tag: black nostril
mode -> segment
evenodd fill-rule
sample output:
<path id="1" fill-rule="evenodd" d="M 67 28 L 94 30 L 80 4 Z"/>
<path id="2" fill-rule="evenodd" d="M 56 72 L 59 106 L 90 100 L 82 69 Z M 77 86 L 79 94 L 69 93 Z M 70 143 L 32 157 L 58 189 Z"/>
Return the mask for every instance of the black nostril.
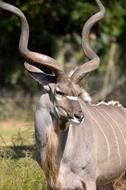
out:
<path id="1" fill-rule="evenodd" d="M 83 111 L 82 114 L 81 112 L 78 116 L 78 114 L 74 114 L 74 117 L 79 120 L 80 120 L 81 122 L 84 117 Z"/>
<path id="2" fill-rule="evenodd" d="M 74 117 L 78 119 L 80 119 L 80 116 L 76 114 L 74 114 Z"/>

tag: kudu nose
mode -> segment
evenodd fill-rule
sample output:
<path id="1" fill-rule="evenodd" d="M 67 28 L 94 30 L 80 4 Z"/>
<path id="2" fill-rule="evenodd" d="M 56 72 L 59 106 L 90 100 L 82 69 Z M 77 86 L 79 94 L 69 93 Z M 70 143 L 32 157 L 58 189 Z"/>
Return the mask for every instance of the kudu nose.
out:
<path id="1" fill-rule="evenodd" d="M 75 118 L 81 122 L 83 120 L 84 116 L 83 112 L 80 113 L 76 114 L 78 113 L 74 114 L 74 116 Z"/>

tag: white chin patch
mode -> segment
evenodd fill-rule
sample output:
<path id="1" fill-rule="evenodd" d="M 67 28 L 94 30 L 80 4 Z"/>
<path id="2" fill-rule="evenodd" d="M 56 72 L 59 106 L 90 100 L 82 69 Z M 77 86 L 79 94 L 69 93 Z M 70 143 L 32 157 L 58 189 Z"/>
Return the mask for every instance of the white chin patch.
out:
<path id="1" fill-rule="evenodd" d="M 77 124 L 81 123 L 80 122 L 77 118 L 73 117 L 75 118 L 71 119 L 71 121 Z"/>

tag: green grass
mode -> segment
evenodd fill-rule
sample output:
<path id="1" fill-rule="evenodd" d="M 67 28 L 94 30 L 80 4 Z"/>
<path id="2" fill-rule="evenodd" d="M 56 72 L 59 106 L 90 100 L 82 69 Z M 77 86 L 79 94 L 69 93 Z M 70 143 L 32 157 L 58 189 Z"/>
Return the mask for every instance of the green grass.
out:
<path id="1" fill-rule="evenodd" d="M 45 190 L 46 188 L 46 186 L 44 176 L 42 172 L 36 162 L 32 159 L 28 157 L 24 157 L 26 158 L 22 158 L 15 160 L 2 158 L 1 160 L 0 158 L 0 190 Z"/>
<path id="2" fill-rule="evenodd" d="M 26 127 L 22 128 L 15 127 L 8 125 L 7 127 L 8 122 L 6 122 L 4 127 L 3 122 L 0 126 L 0 190 L 46 190 L 46 183 L 44 175 L 41 169 L 37 163 L 34 159 L 35 155 L 34 136 L 33 128 Z"/>
<path id="3" fill-rule="evenodd" d="M 12 138 L 12 136 L 17 134 L 18 130 L 13 131 L 15 130 L 7 130 L 3 129 L 1 130 L 0 131 L 0 135 L 4 137 L 5 138 L 6 136 L 6 138 L 11 136 Z"/>
<path id="4" fill-rule="evenodd" d="M 46 190 L 46 184 L 44 175 L 42 171 L 36 161 L 33 159 L 34 155 L 34 149 L 33 147 L 29 147 L 23 146 L 25 147 L 1 147 L 0 150 L 0 190 Z"/>

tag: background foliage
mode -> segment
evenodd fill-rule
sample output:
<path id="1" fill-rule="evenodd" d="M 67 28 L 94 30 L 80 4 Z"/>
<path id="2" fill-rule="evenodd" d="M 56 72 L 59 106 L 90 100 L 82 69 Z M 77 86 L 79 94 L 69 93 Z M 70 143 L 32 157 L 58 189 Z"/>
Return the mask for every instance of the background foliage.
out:
<path id="1" fill-rule="evenodd" d="M 30 26 L 30 33 L 29 48 L 35 51 L 44 53 L 57 59 L 58 62 L 66 71 L 87 60 L 84 55 L 81 45 L 81 32 L 83 25 L 87 19 L 97 11 L 97 7 L 94 0 L 66 0 L 68 1 L 60 0 L 27 0 L 23 1 L 19 0 L 7 0 L 5 1 L 17 6 L 23 11 L 27 18 Z M 106 8 L 106 17 L 93 27 L 90 36 L 90 41 L 91 45 L 101 58 L 101 64 L 99 70 L 87 76 L 82 83 L 91 94 L 95 101 L 101 100 L 108 100 L 112 98 L 118 99 L 124 104 L 126 104 L 124 93 L 125 89 L 126 57 L 125 50 L 126 52 L 126 39 L 125 35 L 126 31 L 126 26 L 125 22 L 126 18 L 126 0 L 114 0 L 108 1 L 102 0 L 103 3 Z M 22 105 L 27 94 L 31 98 L 38 93 L 39 86 L 32 80 L 24 70 L 23 64 L 24 60 L 21 56 L 18 50 L 18 45 L 20 33 L 20 22 L 16 16 L 6 11 L 0 10 L 0 86 L 1 90 L 0 95 L 0 103 L 2 107 L 9 97 L 14 98 L 15 101 L 19 99 L 18 103 Z M 19 93 L 22 94 L 22 103 L 20 98 L 17 98 L 17 91 L 19 97 Z"/>

